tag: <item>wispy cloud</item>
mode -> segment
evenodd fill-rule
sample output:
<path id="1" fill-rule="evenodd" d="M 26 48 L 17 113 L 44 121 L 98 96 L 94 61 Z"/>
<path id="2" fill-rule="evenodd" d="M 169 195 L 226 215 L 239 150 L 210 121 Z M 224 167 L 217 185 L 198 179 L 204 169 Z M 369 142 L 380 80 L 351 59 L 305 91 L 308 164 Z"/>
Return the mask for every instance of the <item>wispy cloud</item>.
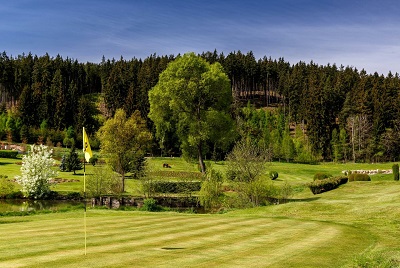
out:
<path id="1" fill-rule="evenodd" d="M 81 61 L 100 61 L 103 54 L 107 57 L 144 58 L 153 53 L 164 55 L 183 53 L 190 51 L 201 52 L 215 49 L 226 54 L 233 51 L 253 51 L 256 57 L 270 56 L 274 58 L 282 57 L 294 64 L 299 61 L 313 61 L 319 64 L 333 63 L 354 66 L 372 73 L 376 71 L 386 74 L 389 70 L 400 72 L 399 63 L 400 25 L 400 5 L 395 1 L 326 1 L 292 1 L 288 0 L 274 1 L 240 0 L 222 1 L 198 1 L 190 0 L 184 1 L 172 0 L 168 1 L 154 0 L 122 1 L 93 0 L 81 1 L 22 0 L 4 3 L 0 7 L 0 47 L 13 55 L 29 52 L 40 54 L 47 52 L 54 55 L 59 53 L 65 57 L 77 58 Z"/>

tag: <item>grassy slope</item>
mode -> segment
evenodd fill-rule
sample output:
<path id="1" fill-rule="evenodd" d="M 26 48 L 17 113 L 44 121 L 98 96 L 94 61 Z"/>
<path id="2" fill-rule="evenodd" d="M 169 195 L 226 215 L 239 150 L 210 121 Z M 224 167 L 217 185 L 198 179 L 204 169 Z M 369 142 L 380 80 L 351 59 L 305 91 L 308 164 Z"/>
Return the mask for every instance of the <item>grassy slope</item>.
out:
<path id="1" fill-rule="evenodd" d="M 89 210 L 87 222 L 88 230 L 88 256 L 83 256 L 83 212 L 74 212 L 62 214 L 40 215 L 19 218 L 9 217 L 0 218 L 0 233 L 5 234 L 0 245 L 0 267 L 74 267 L 104 267 L 108 265 L 115 267 L 207 267 L 230 267 L 234 266 L 269 267 L 338 267 L 351 265 L 355 257 L 367 254 L 382 254 L 400 261 L 400 243 L 398 239 L 400 232 L 400 183 L 392 181 L 392 175 L 376 175 L 371 182 L 351 182 L 333 191 L 314 196 L 308 189 L 299 190 L 290 203 L 280 205 L 233 211 L 223 215 L 186 215 L 171 213 L 150 213 Z M 313 174 L 320 171 L 327 171 L 333 175 L 339 175 L 343 169 L 391 169 L 391 163 L 383 164 L 331 164 L 311 165 L 272 163 L 269 169 L 279 171 L 279 181 L 273 183 L 286 182 L 300 184 L 311 180 Z M 151 159 L 152 168 L 162 170 L 162 163 L 167 162 L 172 166 L 172 170 L 196 171 L 196 164 L 187 164 L 178 158 L 172 159 Z M 216 168 L 223 170 L 225 164 L 219 163 Z M 61 187 L 69 189 L 68 182 Z"/>

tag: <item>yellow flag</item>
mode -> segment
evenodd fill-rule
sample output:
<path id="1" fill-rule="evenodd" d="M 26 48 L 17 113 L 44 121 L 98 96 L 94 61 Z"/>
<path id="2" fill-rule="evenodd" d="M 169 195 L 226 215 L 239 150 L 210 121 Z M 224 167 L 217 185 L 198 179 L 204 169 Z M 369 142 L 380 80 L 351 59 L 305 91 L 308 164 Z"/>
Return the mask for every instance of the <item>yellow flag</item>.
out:
<path id="1" fill-rule="evenodd" d="M 83 147 L 84 157 L 88 163 L 93 154 L 92 153 L 91 148 L 90 146 L 88 137 L 85 131 L 85 129 L 83 126 Z"/>

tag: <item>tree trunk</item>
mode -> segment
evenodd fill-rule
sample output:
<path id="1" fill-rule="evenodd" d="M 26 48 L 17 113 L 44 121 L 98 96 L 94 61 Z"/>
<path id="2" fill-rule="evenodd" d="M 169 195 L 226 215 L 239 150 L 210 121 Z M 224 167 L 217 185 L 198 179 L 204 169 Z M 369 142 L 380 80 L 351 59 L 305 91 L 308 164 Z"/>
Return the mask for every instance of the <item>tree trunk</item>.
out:
<path id="1" fill-rule="evenodd" d="M 121 173 L 122 177 L 121 180 L 122 178 L 122 186 L 121 187 L 122 189 L 121 190 L 123 194 L 125 191 L 125 172 L 123 172 Z"/>
<path id="2" fill-rule="evenodd" d="M 198 156 L 200 169 L 203 174 L 206 172 L 205 165 L 202 155 L 202 147 L 201 142 L 198 146 Z"/>

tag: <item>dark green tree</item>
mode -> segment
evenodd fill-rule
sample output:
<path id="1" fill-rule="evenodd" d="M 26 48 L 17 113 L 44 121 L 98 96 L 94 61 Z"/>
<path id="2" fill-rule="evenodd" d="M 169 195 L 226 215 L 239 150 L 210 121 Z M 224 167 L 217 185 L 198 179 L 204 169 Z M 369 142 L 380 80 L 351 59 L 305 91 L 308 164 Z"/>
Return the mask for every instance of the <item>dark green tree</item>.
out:
<path id="1" fill-rule="evenodd" d="M 76 174 L 76 170 L 81 170 L 82 168 L 82 164 L 75 149 L 75 147 L 72 147 L 66 160 L 66 171 L 69 171 L 67 172 L 73 171 L 74 173 L 75 176 Z"/>

